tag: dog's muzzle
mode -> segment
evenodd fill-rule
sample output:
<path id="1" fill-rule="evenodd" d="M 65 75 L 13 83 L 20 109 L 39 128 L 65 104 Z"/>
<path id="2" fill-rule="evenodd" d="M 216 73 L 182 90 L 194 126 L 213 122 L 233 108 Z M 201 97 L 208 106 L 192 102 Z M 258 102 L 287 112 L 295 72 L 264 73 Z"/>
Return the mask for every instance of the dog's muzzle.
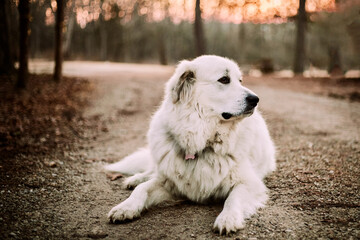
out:
<path id="1" fill-rule="evenodd" d="M 245 111 L 239 114 L 234 114 L 226 112 L 222 113 L 222 117 L 226 120 L 227 120 L 233 117 L 234 116 L 238 116 L 244 114 L 252 114 L 254 109 L 257 105 L 259 101 L 259 99 L 256 95 L 250 94 L 245 98 L 246 102 L 246 106 Z"/>

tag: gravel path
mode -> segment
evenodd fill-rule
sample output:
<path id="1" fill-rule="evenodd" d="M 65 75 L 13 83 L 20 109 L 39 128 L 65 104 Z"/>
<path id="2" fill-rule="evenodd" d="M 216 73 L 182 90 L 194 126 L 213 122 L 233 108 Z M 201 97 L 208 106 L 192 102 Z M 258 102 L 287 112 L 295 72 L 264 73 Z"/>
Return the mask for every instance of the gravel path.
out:
<path id="1" fill-rule="evenodd" d="M 220 237 L 211 231 L 214 220 L 222 208 L 221 204 L 202 205 L 186 202 L 162 205 L 147 211 L 140 219 L 122 224 L 108 224 L 106 217 L 107 212 L 116 204 L 128 197 L 131 192 L 121 188 L 121 179 L 112 181 L 101 169 L 104 164 L 116 161 L 145 144 L 145 137 L 151 115 L 159 104 L 162 97 L 164 84 L 173 71 L 172 67 L 111 64 L 95 64 L 90 68 L 84 67 L 83 63 L 71 63 L 71 69 L 64 68 L 65 74 L 85 76 L 95 83 L 96 89 L 91 107 L 86 110 L 85 117 L 98 120 L 101 133 L 96 135 L 91 130 L 87 134 L 88 138 L 73 152 L 66 153 L 67 158 L 57 174 L 58 191 L 46 196 L 48 201 L 44 206 L 27 214 L 25 223 L 20 219 L 15 219 L 13 224 L 17 226 L 10 231 L 2 230 L 4 238 L 59 239 L 322 239 L 360 239 L 360 172 L 359 168 L 360 150 L 360 103 L 307 94 L 301 89 L 293 91 L 263 85 L 260 81 L 244 83 L 260 96 L 260 108 L 268 123 L 270 130 L 278 149 L 278 170 L 265 180 L 269 189 L 270 199 L 266 208 L 262 209 L 254 216 L 247 220 L 245 229 L 227 237 Z M 41 66 L 42 71 L 46 71 L 47 66 Z"/>

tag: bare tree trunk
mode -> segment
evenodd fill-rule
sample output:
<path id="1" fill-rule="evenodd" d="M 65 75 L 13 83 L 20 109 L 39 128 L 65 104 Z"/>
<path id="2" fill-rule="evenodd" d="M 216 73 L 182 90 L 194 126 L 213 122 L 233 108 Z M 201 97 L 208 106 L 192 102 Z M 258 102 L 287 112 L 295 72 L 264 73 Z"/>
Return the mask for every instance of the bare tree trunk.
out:
<path id="1" fill-rule="evenodd" d="M 354 21 L 350 23 L 347 27 L 347 30 L 352 40 L 352 43 L 356 58 L 358 63 L 359 63 L 358 66 L 360 65 L 360 30 L 359 32 L 360 26 L 360 22 L 355 20 Z"/>
<path id="2" fill-rule="evenodd" d="M 107 40 L 108 38 L 107 33 L 107 29 L 105 28 L 106 24 L 104 18 L 104 12 L 101 12 L 99 18 L 97 25 L 98 29 L 99 27 L 100 37 L 100 60 L 103 61 L 107 60 Z M 101 0 L 100 5 L 100 7 L 101 9 L 104 2 L 104 0 Z"/>
<path id="3" fill-rule="evenodd" d="M 11 40 L 10 39 L 10 17 L 9 15 L 11 10 L 10 8 L 10 4 L 11 4 L 10 0 L 2 0 L 4 1 L 0 1 L 0 29 L 4 29 L 0 33 L 0 74 L 9 74 L 13 73 L 15 69 L 14 66 L 14 59 L 12 53 L 12 49 L 13 49 Z"/>
<path id="4" fill-rule="evenodd" d="M 106 61 L 107 59 L 107 41 L 108 37 L 107 36 L 107 32 L 104 25 L 105 25 L 103 21 L 101 21 L 100 30 L 99 28 L 100 34 L 100 57 L 101 61 Z"/>
<path id="5" fill-rule="evenodd" d="M 19 42 L 20 46 L 19 61 L 19 65 L 18 78 L 16 84 L 16 88 L 19 89 L 25 89 L 26 87 L 28 75 L 28 49 L 29 45 L 28 42 L 29 36 L 30 30 L 29 32 L 30 12 L 30 1 L 28 0 L 20 0 L 19 3 L 18 7 L 19 11 L 19 27 L 20 35 Z"/>
<path id="6" fill-rule="evenodd" d="M 294 73 L 298 74 L 303 72 L 304 70 L 305 54 L 305 41 L 306 21 L 306 17 L 305 4 L 306 0 L 299 0 L 299 7 L 297 17 L 297 28 L 296 47 L 295 51 L 294 68 Z"/>
<path id="7" fill-rule="evenodd" d="M 85 38 L 86 52 L 86 58 L 91 59 L 93 59 L 94 55 L 93 50 L 94 50 L 93 37 L 89 37 L 90 34 L 88 32 L 86 35 L 87 37 Z M 95 26 L 91 26 L 92 30 L 94 27 Z"/>
<path id="8" fill-rule="evenodd" d="M 195 36 L 196 48 L 196 52 L 197 56 L 199 56 L 205 54 L 206 50 L 206 44 L 204 35 L 202 19 L 201 17 L 200 0 L 196 0 L 195 13 L 195 22 L 194 26 Z"/>
<path id="9" fill-rule="evenodd" d="M 239 43 L 242 45 L 244 43 L 246 34 L 245 24 L 244 23 L 240 23 L 239 26 L 239 33 L 238 35 L 239 39 Z"/>
<path id="10" fill-rule="evenodd" d="M 114 60 L 123 62 L 125 59 L 124 54 L 125 56 L 125 51 L 124 34 L 124 30 L 121 24 L 120 24 L 118 28 L 118 35 L 117 33 L 118 39 L 116 40 L 115 47 L 114 56 Z"/>
<path id="11" fill-rule="evenodd" d="M 244 62 L 246 51 L 245 52 L 246 47 L 245 44 L 246 44 L 245 40 L 246 32 L 245 25 L 244 23 L 240 23 L 239 26 L 239 32 L 238 36 L 239 42 L 239 47 L 243 49 L 244 49 L 244 51 L 240 52 L 240 55 L 238 59 L 239 59 L 241 64 L 244 63 Z"/>
<path id="12" fill-rule="evenodd" d="M 157 37 L 158 51 L 160 64 L 162 65 L 166 65 L 168 64 L 166 51 L 166 47 L 164 37 L 164 27 L 162 23 L 159 23 L 157 26 L 157 33 L 156 31 Z"/>
<path id="13" fill-rule="evenodd" d="M 62 64 L 63 58 L 62 45 L 63 33 L 62 33 L 64 22 L 64 1 L 62 0 L 57 0 L 56 25 L 55 23 L 55 62 L 54 75 L 54 79 L 57 83 L 61 80 L 62 76 Z"/>
<path id="14" fill-rule="evenodd" d="M 328 46 L 329 63 L 328 72 L 333 76 L 339 76 L 343 74 L 342 69 L 341 62 L 340 49 L 338 45 Z"/>
<path id="15" fill-rule="evenodd" d="M 72 37 L 73 32 L 75 23 L 75 14 L 74 10 L 75 4 L 75 0 L 72 1 L 72 7 L 71 5 L 70 11 L 68 23 L 66 31 L 66 36 L 63 50 L 64 54 L 64 57 L 67 58 L 70 56 L 70 49 L 71 45 Z"/>
<path id="16" fill-rule="evenodd" d="M 167 65 L 166 48 L 163 36 L 161 36 L 163 35 L 159 36 L 158 47 L 159 52 L 159 56 L 160 64 L 163 65 Z"/>

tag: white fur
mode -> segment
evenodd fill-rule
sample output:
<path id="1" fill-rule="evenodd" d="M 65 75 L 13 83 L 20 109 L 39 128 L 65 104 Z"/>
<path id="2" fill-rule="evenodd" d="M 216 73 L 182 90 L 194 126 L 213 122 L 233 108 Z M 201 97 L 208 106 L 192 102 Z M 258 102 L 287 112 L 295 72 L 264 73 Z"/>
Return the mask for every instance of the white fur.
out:
<path id="1" fill-rule="evenodd" d="M 240 84 L 242 77 L 238 66 L 231 60 L 215 56 L 202 56 L 190 61 L 182 61 L 166 85 L 164 100 L 151 121 L 148 136 L 148 148 L 140 150 L 124 159 L 123 163 L 116 163 L 106 168 L 109 170 L 127 173 L 136 168 L 141 172 L 125 180 L 126 187 L 136 187 L 129 198 L 112 209 L 108 215 L 110 222 L 121 221 L 138 217 L 144 209 L 168 200 L 182 198 L 189 199 L 196 202 L 204 202 L 214 199 L 225 199 L 223 210 L 215 220 L 214 229 L 222 234 L 236 231 L 244 226 L 244 219 L 255 213 L 258 208 L 264 206 L 267 199 L 266 188 L 262 180 L 264 176 L 275 169 L 275 149 L 264 120 L 256 109 L 249 110 L 246 96 L 255 94 Z M 217 80 L 224 76 L 228 76 L 231 81 L 227 84 L 223 84 Z M 232 117 L 228 120 L 223 117 L 222 113 L 231 113 Z M 196 156 L 196 159 L 184 159 L 187 154 Z M 148 166 L 147 171 L 139 166 Z"/>
<path id="2" fill-rule="evenodd" d="M 105 166 L 104 169 L 111 172 L 118 172 L 120 168 L 122 170 L 120 171 L 124 174 L 133 175 L 137 173 L 145 172 L 146 170 L 151 169 L 151 166 L 153 162 L 149 159 L 146 158 L 150 158 L 150 153 L 149 149 L 145 148 L 143 148 L 141 149 L 131 155 L 126 157 L 120 161 L 115 163 L 111 164 Z M 146 161 L 143 160 L 146 159 Z"/>

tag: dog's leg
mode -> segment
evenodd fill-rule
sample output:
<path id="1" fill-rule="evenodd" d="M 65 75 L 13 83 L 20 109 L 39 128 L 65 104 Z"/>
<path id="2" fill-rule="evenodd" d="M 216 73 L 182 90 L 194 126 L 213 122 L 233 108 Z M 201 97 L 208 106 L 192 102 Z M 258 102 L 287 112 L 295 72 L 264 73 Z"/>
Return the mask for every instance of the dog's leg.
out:
<path id="1" fill-rule="evenodd" d="M 220 233 L 220 235 L 224 234 L 228 234 L 236 231 L 244 227 L 244 222 L 245 218 L 249 217 L 256 212 L 257 208 L 263 207 L 267 199 L 266 188 L 260 179 L 257 179 L 257 181 L 247 182 L 242 182 L 237 185 L 235 185 L 224 203 L 224 207 L 222 211 L 216 219 L 213 227 L 215 231 Z"/>
<path id="2" fill-rule="evenodd" d="M 160 203 L 172 199 L 172 197 L 168 191 L 166 190 L 158 179 L 152 179 L 148 181 L 143 183 L 142 183 L 135 188 L 130 197 L 118 205 L 111 209 L 108 215 L 108 218 L 110 222 L 114 223 L 119 221 L 130 220 L 134 218 L 139 217 L 141 212 L 145 209 L 149 207 Z"/>
<path id="3" fill-rule="evenodd" d="M 149 170 L 142 173 L 138 173 L 132 176 L 128 177 L 124 180 L 123 185 L 125 188 L 132 189 L 139 185 L 140 184 L 147 181 L 152 177 L 153 171 L 154 170 Z"/>

